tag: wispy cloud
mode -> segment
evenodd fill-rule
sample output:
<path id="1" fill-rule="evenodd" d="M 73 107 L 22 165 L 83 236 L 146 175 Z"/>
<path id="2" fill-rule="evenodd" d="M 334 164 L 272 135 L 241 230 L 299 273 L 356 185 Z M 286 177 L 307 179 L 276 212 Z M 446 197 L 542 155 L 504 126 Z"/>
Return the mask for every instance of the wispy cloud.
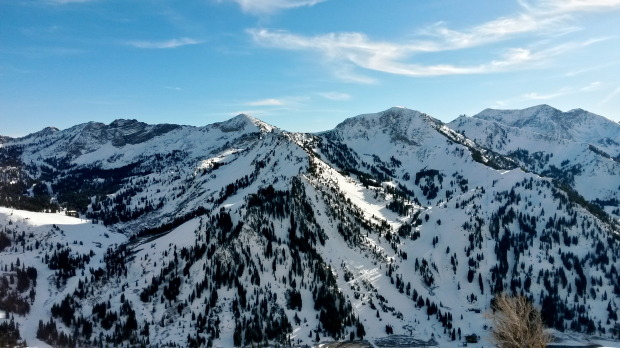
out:
<path id="1" fill-rule="evenodd" d="M 611 67 L 620 65 L 620 62 L 614 61 L 604 64 L 600 64 L 577 70 L 570 71 L 565 74 L 565 76 L 570 77 L 582 74 L 604 69 Z"/>
<path id="2" fill-rule="evenodd" d="M 239 4 L 239 5 L 244 12 L 261 15 L 262 14 L 270 14 L 282 10 L 290 9 L 298 7 L 311 6 L 327 0 L 219 0 L 220 2 L 227 1 L 233 1 Z"/>
<path id="3" fill-rule="evenodd" d="M 306 103 L 310 98 L 306 96 L 284 96 L 282 97 L 261 99 L 249 101 L 241 104 L 253 107 L 258 108 L 264 112 L 267 110 L 271 110 L 272 112 L 276 110 L 289 110 L 300 107 Z"/>
<path id="4" fill-rule="evenodd" d="M 600 89 L 603 85 L 600 81 L 595 81 L 581 88 L 580 87 L 580 91 L 587 92 L 595 91 Z"/>
<path id="5" fill-rule="evenodd" d="M 605 104 L 611 100 L 615 98 L 619 95 L 620 95 L 620 86 L 616 88 L 611 92 L 603 99 L 599 102 L 599 105 Z"/>
<path id="6" fill-rule="evenodd" d="M 330 100 L 339 101 L 344 101 L 349 100 L 353 97 L 349 94 L 340 92 L 325 92 L 321 93 L 317 93 L 322 97 Z"/>
<path id="7" fill-rule="evenodd" d="M 286 104 L 286 103 L 283 99 L 267 98 L 269 99 L 264 99 L 253 101 L 246 103 L 246 105 L 253 106 L 281 106 Z"/>
<path id="8" fill-rule="evenodd" d="M 251 29 L 247 31 L 256 44 L 267 47 L 295 51 L 306 51 L 318 53 L 333 71 L 334 75 L 343 80 L 361 83 L 374 83 L 374 79 L 359 74 L 354 68 L 358 68 L 405 76 L 432 76 L 494 73 L 532 67 L 552 57 L 605 40 L 610 38 L 599 38 L 578 42 L 567 42 L 551 44 L 552 40 L 547 39 L 580 30 L 574 23 L 573 16 L 581 12 L 620 9 L 620 0 L 542 0 L 534 4 L 521 0 L 521 12 L 513 15 L 499 18 L 462 30 L 451 29 L 443 22 L 418 30 L 416 39 L 403 41 L 387 41 L 375 40 L 360 32 L 335 32 L 312 36 L 306 36 L 284 31 L 264 29 Z M 495 58 L 485 62 L 475 62 L 468 64 L 448 62 L 441 64 L 422 64 L 415 57 L 423 53 L 429 54 L 441 52 L 474 48 L 522 37 L 529 39 L 529 43 L 514 47 L 504 48 Z"/>
<path id="9" fill-rule="evenodd" d="M 533 100 L 546 100 L 553 99 L 570 93 L 572 92 L 568 91 L 564 90 L 565 91 L 559 91 L 555 93 L 545 94 L 540 94 L 535 92 L 523 94 L 522 96 L 524 99 Z"/>
<path id="10" fill-rule="evenodd" d="M 248 31 L 256 43 L 264 46 L 289 50 L 312 51 L 319 53 L 323 58 L 332 63 L 341 64 L 337 65 L 342 71 L 342 66 L 352 65 L 370 70 L 406 76 L 433 76 L 448 75 L 481 74 L 506 71 L 526 66 L 579 47 L 592 44 L 591 40 L 586 42 L 561 44 L 536 51 L 525 48 L 514 48 L 506 49 L 500 57 L 485 63 L 470 65 L 438 64 L 430 65 L 418 64 L 411 62 L 411 57 L 417 52 L 430 49 L 430 45 L 426 45 L 377 41 L 372 40 L 362 33 L 333 33 L 310 37 L 298 35 L 283 31 L 273 31 L 265 29 Z M 439 51 L 438 47 L 434 48 Z"/>
<path id="11" fill-rule="evenodd" d="M 164 88 L 169 90 L 180 91 L 181 89 L 180 87 L 170 86 L 164 86 Z"/>
<path id="12" fill-rule="evenodd" d="M 620 9 L 620 0 L 545 0 L 541 1 L 536 5 L 532 5 L 524 0 L 521 0 L 520 4 L 530 10 L 539 11 L 545 13 L 560 13 L 585 12 L 606 11 L 612 9 Z"/>
<path id="13" fill-rule="evenodd" d="M 470 48 L 505 40 L 516 36 L 535 32 L 540 33 L 544 32 L 551 35 L 556 35 L 578 30 L 579 28 L 569 25 L 564 16 L 551 16 L 542 18 L 533 13 L 522 13 L 513 17 L 504 17 L 484 23 L 466 30 L 459 31 L 448 28 L 445 23 L 440 22 L 430 27 L 420 30 L 419 34 L 426 36 L 433 41 L 425 41 L 421 51 L 432 52 Z"/>
<path id="14" fill-rule="evenodd" d="M 46 0 L 46 2 L 51 4 L 62 5 L 78 3 L 84 3 L 97 1 L 99 0 Z"/>
<path id="15" fill-rule="evenodd" d="M 620 0 L 543 0 L 532 3 L 522 0 L 518 2 L 524 10 L 512 16 L 498 18 L 462 31 L 449 29 L 441 22 L 420 31 L 421 34 L 425 34 L 438 39 L 437 47 L 441 49 L 457 49 L 477 46 L 506 39 L 518 35 L 531 33 L 539 35 L 555 35 L 568 33 L 581 29 L 572 23 L 573 17 L 581 12 L 609 11 L 620 9 Z"/>
<path id="16" fill-rule="evenodd" d="M 556 91 L 548 93 L 540 94 L 542 93 L 533 92 L 524 94 L 521 96 L 523 99 L 534 100 L 546 100 L 553 99 L 564 96 L 582 92 L 593 92 L 601 89 L 603 84 L 599 81 L 594 81 L 584 86 L 579 88 L 569 87 L 564 87 Z"/>
<path id="17" fill-rule="evenodd" d="M 579 93 L 600 91 L 605 85 L 599 81 L 595 81 L 581 87 L 565 87 L 552 91 L 543 93 L 537 92 L 533 92 L 525 93 L 516 97 L 504 100 L 493 101 L 492 107 L 503 107 L 507 105 L 514 104 L 515 102 L 530 101 L 532 100 L 537 101 L 541 101 L 554 99 Z"/>
<path id="18" fill-rule="evenodd" d="M 201 41 L 190 38 L 179 38 L 177 39 L 173 39 L 161 41 L 129 41 L 125 44 L 137 48 L 146 49 L 168 49 L 180 47 L 190 45 L 195 45 L 203 43 Z"/>
<path id="19" fill-rule="evenodd" d="M 355 71 L 355 66 L 354 64 L 339 62 L 341 63 L 334 65 L 329 63 L 329 68 L 332 69 L 335 76 L 342 81 L 350 83 L 370 85 L 374 84 L 378 81 L 371 77 L 360 74 Z"/>
<path id="20" fill-rule="evenodd" d="M 420 33 L 436 38 L 435 45 L 437 50 L 468 48 L 504 40 L 518 35 L 529 34 L 557 36 L 582 29 L 572 23 L 573 17 L 582 12 L 607 11 L 620 9 L 620 0 L 541 0 L 533 4 L 528 1 L 522 0 L 519 2 L 523 9 L 520 13 L 510 16 L 498 18 L 462 31 L 449 29 L 441 22 L 420 31 Z"/>
<path id="21" fill-rule="evenodd" d="M 440 22 L 419 31 L 420 34 L 435 39 L 420 46 L 431 52 L 438 51 L 469 48 L 509 39 L 520 35 L 551 36 L 556 36 L 580 30 L 581 28 L 573 24 L 573 17 L 581 12 L 605 11 L 620 9 L 620 0 L 542 0 L 533 5 L 525 1 L 520 1 L 523 11 L 512 16 L 502 17 L 480 24 L 464 30 L 457 30 L 449 29 L 444 22 Z"/>

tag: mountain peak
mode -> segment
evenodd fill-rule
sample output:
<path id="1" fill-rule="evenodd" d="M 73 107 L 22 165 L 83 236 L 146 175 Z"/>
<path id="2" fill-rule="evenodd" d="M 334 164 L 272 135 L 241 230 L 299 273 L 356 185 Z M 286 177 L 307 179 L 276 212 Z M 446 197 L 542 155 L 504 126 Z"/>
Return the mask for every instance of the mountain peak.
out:
<path id="1" fill-rule="evenodd" d="M 590 143 L 592 144 L 611 141 L 616 143 L 620 143 L 620 127 L 615 123 L 605 118 L 582 109 L 575 109 L 565 112 L 544 104 L 520 110 L 508 110 L 486 109 L 473 117 L 479 119 L 496 122 L 507 126 L 519 128 L 527 131 L 541 134 L 552 137 L 569 139 L 574 141 Z"/>
<path id="2" fill-rule="evenodd" d="M 570 113 L 578 113 L 589 112 L 581 108 L 574 108 L 576 109 L 572 109 L 567 112 Z"/>
<path id="3" fill-rule="evenodd" d="M 406 108 L 407 107 L 396 106 L 380 112 L 367 114 L 364 114 L 349 118 L 337 125 L 337 129 L 349 126 L 360 125 L 367 128 L 392 126 L 402 124 L 402 125 L 407 124 L 423 122 L 430 122 L 434 124 L 441 123 L 441 122 L 419 111 Z"/>
<path id="4" fill-rule="evenodd" d="M 43 133 L 54 133 L 58 131 L 59 131 L 59 129 L 55 127 L 51 126 L 49 126 L 45 128 L 40 132 Z"/>
<path id="5" fill-rule="evenodd" d="M 545 104 L 541 104 L 523 109 L 498 109 L 488 108 L 473 116 L 473 117 L 487 120 L 496 121 L 507 124 L 518 124 L 526 122 L 534 118 L 547 117 L 556 114 L 562 113 L 562 111 Z"/>
<path id="6" fill-rule="evenodd" d="M 413 111 L 415 110 L 411 110 L 403 106 L 394 106 L 382 112 L 398 112 L 409 111 Z"/>
<path id="7" fill-rule="evenodd" d="M 32 133 L 24 137 L 25 138 L 29 138 L 45 136 L 53 134 L 59 131 L 59 129 L 55 127 L 51 126 L 49 126 L 37 132 L 33 133 Z"/>
<path id="8" fill-rule="evenodd" d="M 238 120 L 242 122 L 250 123 L 256 125 L 263 123 L 265 123 L 264 122 L 248 114 L 244 113 L 241 113 L 231 119 L 232 120 Z"/>
<path id="9" fill-rule="evenodd" d="M 432 138 L 438 128 L 442 125 L 441 121 L 435 119 L 421 112 L 402 107 L 393 107 L 377 113 L 365 114 L 359 115 L 348 119 L 337 125 L 335 129 L 330 132 L 344 138 L 353 138 L 376 139 L 387 136 L 387 141 L 395 143 L 404 143 L 417 146 L 427 139 Z"/>
<path id="10" fill-rule="evenodd" d="M 266 123 L 250 115 L 242 113 L 226 121 L 215 123 L 214 126 L 218 128 L 223 132 L 232 132 L 250 129 L 257 132 L 270 132 L 277 128 Z"/>
<path id="11" fill-rule="evenodd" d="M 558 111 L 562 112 L 560 110 L 551 106 L 547 104 L 540 104 L 524 109 L 525 110 L 529 110 L 541 112 L 539 111 L 551 111 L 556 112 L 554 111 Z"/>
<path id="12" fill-rule="evenodd" d="M 442 122 L 432 117 L 425 113 L 421 112 L 417 110 L 411 109 L 401 106 L 394 106 L 384 111 L 377 113 L 383 117 L 390 116 L 396 116 L 408 118 L 416 118 L 424 120 L 428 120 L 433 122 L 437 122 L 441 123 Z"/>
<path id="13" fill-rule="evenodd" d="M 135 119 L 117 119 L 110 123 L 109 127 L 114 128 L 119 128 L 136 125 L 137 124 L 143 124 L 143 123 L 138 121 Z"/>

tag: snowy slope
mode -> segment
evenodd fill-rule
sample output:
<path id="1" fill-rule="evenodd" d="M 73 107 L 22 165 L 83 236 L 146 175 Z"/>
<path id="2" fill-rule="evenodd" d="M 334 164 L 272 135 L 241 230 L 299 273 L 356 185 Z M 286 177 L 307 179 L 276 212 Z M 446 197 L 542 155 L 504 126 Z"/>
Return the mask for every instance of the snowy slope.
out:
<path id="1" fill-rule="evenodd" d="M 415 216 L 420 212 L 429 219 L 419 227 L 420 238 L 413 243 L 404 243 L 400 249 L 410 255 L 419 255 L 438 267 L 432 285 L 413 278 L 414 289 L 425 288 L 436 298 L 452 311 L 467 318 L 469 310 L 483 310 L 490 299 L 488 289 L 482 301 L 479 284 L 464 281 L 470 269 L 479 270 L 483 286 L 504 287 L 492 279 L 497 260 L 487 260 L 501 240 L 501 232 L 498 227 L 513 219 L 503 216 L 508 208 L 519 213 L 521 222 L 517 225 L 505 224 L 509 231 L 532 234 L 546 241 L 549 225 L 541 228 L 548 216 L 563 216 L 562 207 L 556 212 L 549 212 L 558 193 L 548 180 L 518 170 L 498 171 L 473 161 L 466 148 L 460 144 L 446 141 L 446 137 L 440 133 L 438 123 L 419 113 L 406 110 L 391 109 L 382 113 L 361 116 L 362 120 L 345 121 L 334 130 L 325 134 L 334 144 L 331 149 L 346 146 L 347 157 L 339 159 L 341 166 L 345 167 L 352 162 L 351 157 L 358 159 L 369 172 L 378 171 L 375 166 L 392 178 L 391 184 L 409 192 L 409 198 L 422 203 L 423 207 L 413 205 L 407 216 Z M 532 265 L 528 273 L 534 275 L 552 267 L 555 260 L 544 263 L 550 252 L 544 245 L 532 241 L 528 247 L 541 250 L 541 255 L 519 255 L 525 266 Z M 585 256 L 578 246 L 572 251 L 570 241 L 554 252 L 561 255 L 568 250 Z M 470 319 L 466 321 L 473 332 L 481 332 L 484 322 Z M 507 254 L 509 266 L 505 273 L 519 274 L 519 268 Z M 574 227 L 564 231 L 576 241 L 584 235 Z M 453 269 L 452 260 L 468 260 L 469 267 Z M 399 260 L 404 264 L 405 276 L 417 267 L 410 262 Z M 435 197 L 424 193 L 424 188 L 429 186 L 439 189 Z M 606 239 L 611 231 L 603 228 L 602 233 L 593 240 Z M 403 137 L 397 142 L 390 139 L 396 131 L 402 131 Z M 545 289 L 532 284 L 531 294 L 539 294 Z M 510 281 L 522 285 L 527 278 L 523 275 Z M 504 202 L 501 197 L 512 197 L 515 191 L 519 192 L 517 199 L 511 198 Z M 436 173 L 432 183 L 428 181 L 429 173 Z M 421 183 L 415 187 L 414 173 Z M 453 258 L 447 250 L 457 250 Z M 467 298 L 473 294 L 478 298 L 472 301 Z M 471 327 L 473 322 L 481 323 L 479 327 Z M 526 227 L 534 219 L 539 223 Z M 476 258 L 471 259 L 475 249 Z M 386 118 L 394 121 L 385 123 Z M 420 185 L 426 179 L 426 185 Z"/>
<path id="2" fill-rule="evenodd" d="M 29 345 L 43 347 L 48 345 L 36 338 L 39 320 L 46 320 L 49 316 L 50 309 L 54 303 L 68 295 L 72 294 L 78 283 L 77 277 L 69 278 L 67 283 L 58 287 L 55 283 L 56 277 L 54 270 L 50 270 L 44 261 L 46 255 L 50 256 L 58 243 L 70 251 L 71 255 L 89 255 L 91 259 L 88 263 L 76 270 L 78 274 L 84 270 L 101 267 L 104 263 L 103 257 L 107 249 L 126 242 L 127 238 L 122 234 L 113 231 L 101 225 L 94 225 L 87 220 L 66 216 L 62 214 L 47 214 L 23 211 L 6 208 L 0 208 L 0 224 L 4 233 L 11 237 L 13 244 L 2 251 L 0 261 L 0 272 L 5 276 L 11 276 L 10 265 L 17 265 L 18 258 L 23 268 L 32 267 L 37 269 L 36 284 L 32 283 L 26 293 L 33 289 L 36 293 L 34 301 L 30 302 L 31 311 L 26 316 L 14 315 L 16 321 L 20 326 L 21 335 Z"/>

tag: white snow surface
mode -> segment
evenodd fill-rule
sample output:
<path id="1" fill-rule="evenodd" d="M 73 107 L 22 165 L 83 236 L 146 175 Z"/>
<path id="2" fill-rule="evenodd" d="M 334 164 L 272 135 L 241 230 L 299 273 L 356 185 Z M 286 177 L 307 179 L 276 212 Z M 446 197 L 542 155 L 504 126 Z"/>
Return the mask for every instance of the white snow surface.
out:
<path id="1" fill-rule="evenodd" d="M 47 343 L 41 341 L 36 338 L 39 320 L 46 322 L 50 316 L 50 309 L 52 305 L 67 295 L 71 295 L 76 287 L 78 281 L 77 277 L 70 278 L 66 285 L 59 290 L 52 284 L 54 271 L 50 270 L 43 262 L 43 256 L 50 247 L 59 243 L 70 248 L 72 253 L 80 254 L 88 254 L 91 250 L 94 254 L 89 263 L 90 267 L 97 268 L 103 265 L 103 256 L 108 247 L 126 242 L 127 237 L 100 225 L 94 225 L 88 220 L 67 216 L 63 213 L 40 213 L 24 211 L 0 207 L 0 225 L 19 234 L 24 233 L 26 237 L 25 244 L 17 246 L 13 245 L 0 253 L 0 268 L 3 272 L 5 265 L 15 264 L 18 260 L 27 267 L 35 267 L 38 271 L 35 302 L 31 304 L 31 312 L 24 316 L 15 315 L 15 321 L 19 323 L 21 336 L 31 347 L 48 347 Z M 40 244 L 39 248 L 35 249 L 36 242 Z"/>

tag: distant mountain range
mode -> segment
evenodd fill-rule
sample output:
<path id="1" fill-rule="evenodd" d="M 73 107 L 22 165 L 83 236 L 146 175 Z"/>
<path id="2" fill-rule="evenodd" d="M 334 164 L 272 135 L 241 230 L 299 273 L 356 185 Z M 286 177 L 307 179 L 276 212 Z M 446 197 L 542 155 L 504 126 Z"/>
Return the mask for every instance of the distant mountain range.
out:
<path id="1" fill-rule="evenodd" d="M 563 112 L 545 104 L 522 110 L 485 110 L 471 117 L 463 116 L 447 124 L 418 111 L 399 108 L 349 118 L 332 130 L 314 134 L 287 132 L 245 114 L 201 128 L 169 124 L 150 125 L 134 120 L 117 120 L 108 125 L 91 121 L 62 131 L 51 127 L 21 138 L 0 137 L 0 207 L 0 311 L 9 312 L 9 320 L 0 323 L 0 333 L 11 343 L 60 346 L 192 346 L 311 345 L 332 340 L 363 339 L 376 346 L 418 344 L 451 346 L 488 337 L 490 322 L 486 316 L 495 293 L 506 292 L 526 295 L 542 310 L 544 321 L 559 338 L 580 337 L 590 342 L 620 340 L 620 124 L 580 109 Z"/>

